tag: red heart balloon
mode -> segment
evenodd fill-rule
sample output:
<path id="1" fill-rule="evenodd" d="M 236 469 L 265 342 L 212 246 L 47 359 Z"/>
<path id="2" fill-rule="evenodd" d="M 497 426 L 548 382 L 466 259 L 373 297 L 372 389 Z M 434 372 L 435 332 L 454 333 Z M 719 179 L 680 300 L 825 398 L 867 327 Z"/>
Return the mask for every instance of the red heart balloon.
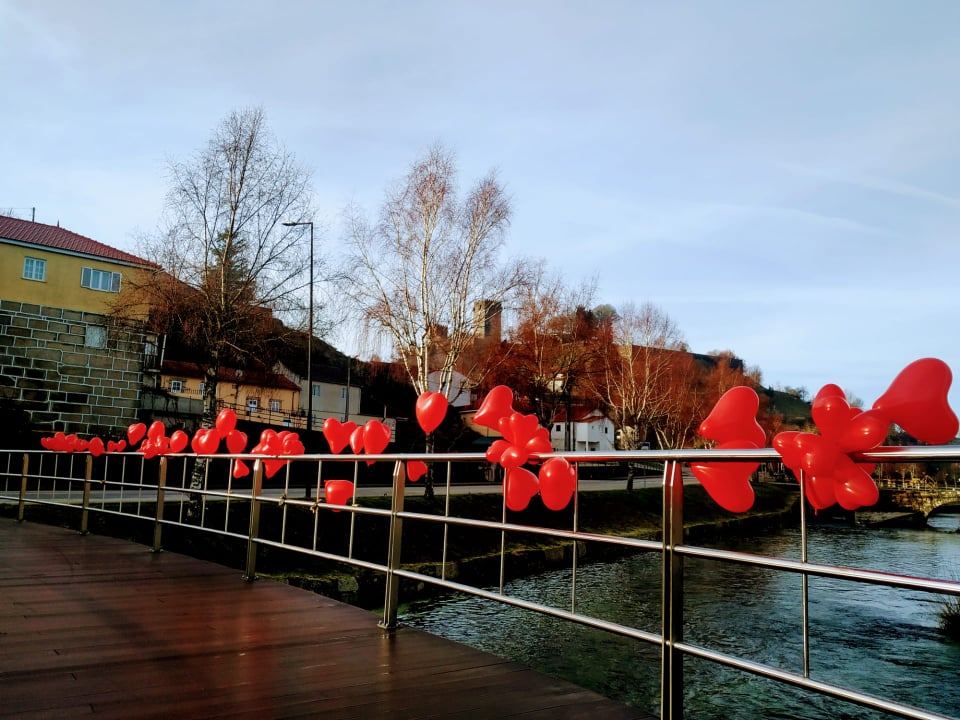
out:
<path id="1" fill-rule="evenodd" d="M 801 468 L 801 452 L 795 441 L 800 432 L 794 431 L 784 431 L 776 435 L 773 439 L 772 445 L 780 454 L 784 465 L 798 473 Z"/>
<path id="2" fill-rule="evenodd" d="M 354 455 L 360 455 L 364 450 L 364 427 L 360 426 L 355 428 L 351 434 L 349 439 L 349 443 Z"/>
<path id="3" fill-rule="evenodd" d="M 215 426 L 222 438 L 228 436 L 231 431 L 235 429 L 237 419 L 235 411 L 229 408 L 223 408 L 218 414 L 215 421 Z"/>
<path id="4" fill-rule="evenodd" d="M 218 450 L 221 438 L 218 432 L 214 427 L 206 430 L 196 443 L 199 449 L 198 453 L 210 455 L 215 454 Z"/>
<path id="5" fill-rule="evenodd" d="M 226 436 L 226 443 L 228 450 L 231 454 L 240 454 L 244 452 L 248 441 L 247 435 L 241 431 L 236 429 L 231 429 Z"/>
<path id="6" fill-rule="evenodd" d="M 42 447 L 48 450 L 53 450 L 53 438 L 45 436 L 40 438 L 40 443 Z"/>
<path id="7" fill-rule="evenodd" d="M 511 444 L 503 451 L 499 461 L 502 467 L 509 469 L 519 467 L 527 462 L 529 455 L 526 451 Z"/>
<path id="8" fill-rule="evenodd" d="M 345 506 L 353 495 L 354 491 L 354 487 L 352 482 L 347 480 L 327 480 L 324 485 L 325 501 L 331 505 L 336 505 Z M 334 512 L 340 512 L 335 509 Z"/>
<path id="9" fill-rule="evenodd" d="M 158 420 L 153 422 L 148 428 L 147 435 L 152 443 L 156 444 L 158 440 L 165 435 L 165 428 L 162 422 Z"/>
<path id="10" fill-rule="evenodd" d="M 243 460 L 238 459 L 234 462 L 233 477 L 238 479 L 249 475 L 250 471 L 249 467 L 245 464 Z"/>
<path id="11" fill-rule="evenodd" d="M 427 471 L 427 466 L 425 462 L 418 460 L 415 460 L 406 462 L 407 479 L 411 482 L 417 482 Z"/>
<path id="12" fill-rule="evenodd" d="M 812 404 L 811 413 L 813 420 L 822 436 L 835 440 L 845 431 L 851 416 L 851 409 L 841 389 L 835 385 L 826 385 L 819 391 Z"/>
<path id="13" fill-rule="evenodd" d="M 159 447 L 152 442 L 148 438 L 143 440 L 139 447 L 139 451 L 143 454 L 145 459 L 151 459 L 159 454 Z"/>
<path id="14" fill-rule="evenodd" d="M 434 431 L 444 420 L 449 405 L 447 397 L 441 393 L 428 391 L 420 395 L 416 401 L 415 412 L 420 427 L 428 434 Z"/>
<path id="15" fill-rule="evenodd" d="M 177 429 L 170 437 L 169 442 L 169 448 L 172 453 L 181 453 L 187 446 L 189 442 L 189 436 L 182 430 Z"/>
<path id="16" fill-rule="evenodd" d="M 879 411 L 873 410 L 860 411 L 851 418 L 837 440 L 838 447 L 844 452 L 857 452 L 869 450 L 879 445 L 887 436 L 889 429 L 889 421 L 885 415 Z"/>
<path id="17" fill-rule="evenodd" d="M 485 454 L 487 460 L 492 463 L 499 464 L 504 453 L 510 446 L 510 443 L 502 439 L 497 439 L 489 446 Z"/>
<path id="18" fill-rule="evenodd" d="M 88 446 L 90 454 L 94 457 L 98 457 L 104 453 L 105 449 L 103 441 L 99 437 L 95 437 L 89 441 Z"/>
<path id="19" fill-rule="evenodd" d="M 554 450 L 550 441 L 549 431 L 543 427 L 537 427 L 534 432 L 532 437 L 526 442 L 523 449 L 530 454 L 552 453 Z"/>
<path id="20" fill-rule="evenodd" d="M 879 499 L 879 491 L 875 483 L 868 473 L 854 463 L 845 456 L 844 460 L 839 464 L 834 476 L 834 493 L 838 504 L 845 509 L 851 511 L 862 507 L 874 505 Z"/>
<path id="21" fill-rule="evenodd" d="M 131 445 L 136 445 L 145 435 L 147 428 L 143 422 L 130 425 L 127 430 L 127 437 Z"/>
<path id="22" fill-rule="evenodd" d="M 290 432 L 284 436 L 282 442 L 283 454 L 288 455 L 301 455 L 305 453 L 305 448 L 296 433 Z"/>
<path id="23" fill-rule="evenodd" d="M 834 488 L 834 480 L 832 476 L 808 476 L 806 479 L 806 493 L 807 499 L 813 508 L 818 511 L 831 506 L 836 503 L 836 496 Z"/>
<path id="24" fill-rule="evenodd" d="M 529 504 L 530 499 L 536 495 L 539 489 L 539 483 L 537 477 L 531 472 L 523 468 L 516 467 L 508 469 L 504 482 L 504 491 L 507 508 L 516 512 L 524 510 Z"/>
<path id="25" fill-rule="evenodd" d="M 547 508 L 556 511 L 563 510 L 569 503 L 573 495 L 576 485 L 576 470 L 565 458 L 551 458 L 544 463 L 539 472 L 539 484 L 541 499 Z"/>
<path id="26" fill-rule="evenodd" d="M 714 463 L 689 463 L 692 472 L 710 496 L 719 505 L 730 512 L 744 512 L 752 507 L 755 497 L 749 481 L 750 476 L 759 466 L 759 462 L 716 462 Z M 758 446 L 742 441 L 735 441 L 727 443 L 720 443 L 717 449 L 750 449 Z"/>
<path id="27" fill-rule="evenodd" d="M 718 401 L 708 416 L 699 426 L 698 433 L 703 437 L 722 443 L 741 440 L 751 443 L 754 447 L 764 447 L 766 439 L 765 433 L 755 419 L 759 408 L 759 397 L 752 388 L 745 386 L 737 386 L 727 391 Z"/>
<path id="28" fill-rule="evenodd" d="M 498 428 L 503 436 L 512 444 L 521 447 L 525 445 L 533 436 L 539 424 L 538 418 L 532 414 L 525 414 L 514 412 L 500 419 L 498 423 Z"/>
<path id="29" fill-rule="evenodd" d="M 203 437 L 207 431 L 205 428 L 198 428 L 195 432 L 193 437 L 190 443 L 191 449 L 197 454 L 202 454 L 200 442 Z"/>
<path id="30" fill-rule="evenodd" d="M 942 361 L 934 358 L 925 358 L 912 362 L 900 372 L 883 395 L 873 405 L 873 409 L 878 411 L 909 434 L 923 442 L 933 444 L 946 444 L 956 438 L 958 431 L 958 419 L 950 407 L 947 396 L 952 382 L 952 374 L 949 367 Z"/>
<path id="31" fill-rule="evenodd" d="M 127 444 L 125 440 L 121 440 L 116 442 L 116 450 L 119 452 L 125 451 Z"/>
<path id="32" fill-rule="evenodd" d="M 357 427 L 356 423 L 349 421 L 343 424 L 335 418 L 328 418 L 324 423 L 322 432 L 329 445 L 331 450 L 334 454 L 338 454 L 348 446 L 352 434 Z"/>
<path id="33" fill-rule="evenodd" d="M 500 418 L 510 415 L 513 411 L 513 392 L 508 386 L 498 385 L 490 390 L 482 402 L 480 407 L 473 417 L 473 422 L 480 425 L 497 431 Z"/>
<path id="34" fill-rule="evenodd" d="M 383 452 L 390 440 L 391 436 L 390 428 L 380 421 L 376 420 L 369 420 L 363 427 L 363 445 L 364 451 L 368 454 L 379 454 Z"/>

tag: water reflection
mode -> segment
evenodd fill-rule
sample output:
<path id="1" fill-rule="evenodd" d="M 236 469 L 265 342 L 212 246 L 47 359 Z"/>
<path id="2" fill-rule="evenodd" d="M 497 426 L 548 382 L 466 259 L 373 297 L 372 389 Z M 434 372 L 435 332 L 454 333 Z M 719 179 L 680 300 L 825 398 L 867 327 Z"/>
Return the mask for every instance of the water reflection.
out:
<path id="1" fill-rule="evenodd" d="M 960 716 L 960 645 L 945 641 L 938 630 L 940 599 L 924 593 L 823 578 L 809 579 L 811 677 L 953 716 Z M 454 597 L 416 606 L 401 621 L 571 680 L 613 698 L 655 712 L 659 705 L 659 648 L 479 599 Z M 801 579 L 793 574 L 720 562 L 688 558 L 685 567 L 685 640 L 793 672 L 802 673 Z M 873 529 L 845 526 L 812 527 L 809 532 L 809 559 L 813 561 L 947 579 L 960 578 L 960 513 L 933 516 L 927 529 Z M 699 718 L 879 718 L 888 716 L 688 657 L 685 671 L 687 716 Z M 660 558 L 658 553 L 643 553 L 612 563 L 578 568 L 576 610 L 657 633 L 660 632 Z M 510 583 L 505 591 L 524 599 L 569 609 L 571 571 L 560 571 Z M 771 535 L 726 543 L 731 549 L 799 559 L 799 530 L 784 530 Z"/>

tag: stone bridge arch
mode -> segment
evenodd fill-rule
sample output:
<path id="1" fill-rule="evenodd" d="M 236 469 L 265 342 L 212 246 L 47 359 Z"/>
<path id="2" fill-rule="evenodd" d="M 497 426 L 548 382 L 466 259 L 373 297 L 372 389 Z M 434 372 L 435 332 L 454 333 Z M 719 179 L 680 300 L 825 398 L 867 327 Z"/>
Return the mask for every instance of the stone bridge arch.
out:
<path id="1" fill-rule="evenodd" d="M 911 488 L 881 490 L 881 498 L 885 505 L 923 513 L 925 519 L 940 509 L 950 506 L 960 508 L 960 487 L 930 487 L 928 488 Z"/>

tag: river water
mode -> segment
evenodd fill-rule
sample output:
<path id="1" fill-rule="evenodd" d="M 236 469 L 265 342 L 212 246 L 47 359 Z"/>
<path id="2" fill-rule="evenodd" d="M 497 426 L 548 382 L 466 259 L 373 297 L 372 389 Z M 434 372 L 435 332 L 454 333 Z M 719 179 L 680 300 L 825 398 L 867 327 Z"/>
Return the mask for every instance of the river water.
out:
<path id="1" fill-rule="evenodd" d="M 810 677 L 960 718 L 960 643 L 946 640 L 937 629 L 943 598 L 925 593 L 822 578 L 809 578 Z M 418 604 L 400 618 L 403 623 L 486 650 L 656 714 L 659 707 L 659 648 L 486 600 L 458 595 Z M 685 560 L 685 641 L 797 673 L 802 673 L 801 579 L 795 574 L 689 558 Z M 881 529 L 834 525 L 811 526 L 808 531 L 808 561 L 953 580 L 960 579 L 960 514 L 934 515 L 925 529 Z M 689 657 L 685 658 L 685 716 L 699 719 L 871 719 L 890 716 Z M 577 571 L 576 610 L 659 634 L 660 630 L 660 554 L 646 553 L 616 562 L 581 566 Z M 510 582 L 505 593 L 569 610 L 571 599 L 571 571 L 564 570 Z M 743 540 L 718 542 L 712 546 L 794 559 L 800 558 L 800 530 L 788 529 Z"/>

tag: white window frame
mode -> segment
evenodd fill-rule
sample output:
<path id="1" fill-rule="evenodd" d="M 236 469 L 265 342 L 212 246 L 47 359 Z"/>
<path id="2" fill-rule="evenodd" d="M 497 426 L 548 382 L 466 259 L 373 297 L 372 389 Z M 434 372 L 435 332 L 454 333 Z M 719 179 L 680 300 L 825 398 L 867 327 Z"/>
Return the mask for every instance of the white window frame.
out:
<path id="1" fill-rule="evenodd" d="M 282 408 L 281 400 L 277 399 L 269 399 L 269 411 L 272 413 L 276 413 L 281 412 Z"/>
<path id="2" fill-rule="evenodd" d="M 88 266 L 83 266 L 81 272 L 81 287 L 99 291 L 119 293 L 121 284 L 121 273 L 96 269 Z"/>
<path id="3" fill-rule="evenodd" d="M 256 414 L 259 410 L 259 397 L 247 397 L 247 414 Z"/>
<path id="4" fill-rule="evenodd" d="M 170 382 L 170 392 L 175 393 L 184 393 L 184 384 L 182 380 L 176 379 L 172 379 Z"/>
<path id="5" fill-rule="evenodd" d="M 22 279 L 45 282 L 45 276 L 46 260 L 44 259 L 27 256 L 24 259 L 23 272 Z"/>

